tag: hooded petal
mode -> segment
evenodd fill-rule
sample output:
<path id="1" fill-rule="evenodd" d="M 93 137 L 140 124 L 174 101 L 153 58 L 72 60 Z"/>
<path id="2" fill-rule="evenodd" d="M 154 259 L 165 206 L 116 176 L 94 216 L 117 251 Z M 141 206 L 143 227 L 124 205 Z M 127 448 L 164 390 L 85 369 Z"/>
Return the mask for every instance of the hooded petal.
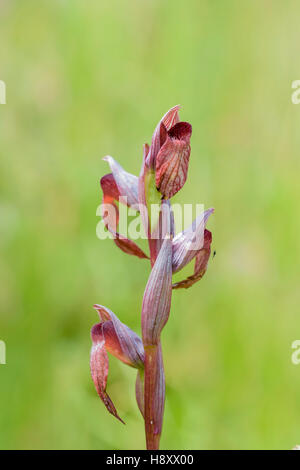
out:
<path id="1" fill-rule="evenodd" d="M 143 344 L 141 338 L 126 325 L 120 321 L 116 315 L 108 308 L 98 304 L 95 304 L 94 307 L 98 313 L 103 325 L 107 322 L 111 322 L 114 331 L 110 333 L 110 339 L 113 335 L 119 343 L 122 353 L 122 357 L 113 353 L 110 349 L 109 351 L 124 362 L 133 367 L 139 368 L 143 368 L 144 358 L 144 349 Z M 110 348 L 111 341 L 109 339 L 108 344 L 108 348 Z M 124 361 L 123 357 L 126 358 Z"/>
<path id="2" fill-rule="evenodd" d="M 194 274 L 190 276 L 186 279 L 177 283 L 173 284 L 173 289 L 186 288 L 190 287 L 199 280 L 203 277 L 207 269 L 208 262 L 210 257 L 211 249 L 212 236 L 211 231 L 205 230 L 204 237 L 204 243 L 203 247 L 197 254 L 195 258 Z"/>
<path id="3" fill-rule="evenodd" d="M 179 112 L 180 106 L 176 105 L 167 112 L 160 121 L 156 127 L 153 135 L 150 149 L 149 153 L 147 157 L 147 167 L 154 169 L 155 167 L 155 159 L 161 147 L 165 141 L 167 136 L 167 131 L 177 123 L 179 122 Z"/>
<path id="4" fill-rule="evenodd" d="M 123 168 L 112 156 L 107 156 L 102 159 L 109 163 L 113 176 L 119 191 L 120 196 L 126 199 L 126 203 L 131 207 L 138 209 L 138 177 L 127 172 Z"/>
<path id="5" fill-rule="evenodd" d="M 204 244 L 204 238 L 205 228 L 207 221 L 209 217 L 214 211 L 214 209 L 208 209 L 197 217 L 189 227 L 185 230 L 176 235 L 173 241 L 173 272 L 177 272 L 189 263 L 197 254 L 202 248 Z"/>
<path id="6" fill-rule="evenodd" d="M 170 198 L 176 194 L 183 186 L 187 177 L 190 153 L 190 139 L 192 131 L 192 128 L 190 124 L 185 122 L 179 122 L 169 131 L 165 142 L 160 149 L 156 157 L 156 186 L 157 188 L 165 198 Z"/>
<path id="7" fill-rule="evenodd" d="M 153 345 L 158 344 L 161 331 L 168 319 L 170 311 L 172 288 L 172 242 L 170 236 L 166 236 L 155 263 L 150 274 L 146 287 L 143 300 L 142 309 L 142 332 L 144 345 Z"/>

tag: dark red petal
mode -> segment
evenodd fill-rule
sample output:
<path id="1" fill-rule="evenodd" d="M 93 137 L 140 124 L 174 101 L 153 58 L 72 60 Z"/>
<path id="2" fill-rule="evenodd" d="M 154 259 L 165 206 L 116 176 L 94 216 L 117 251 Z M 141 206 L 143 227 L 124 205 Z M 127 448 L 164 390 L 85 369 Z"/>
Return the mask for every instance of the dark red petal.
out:
<path id="1" fill-rule="evenodd" d="M 91 351 L 90 363 L 91 375 L 96 388 L 98 394 L 101 399 L 109 412 L 124 424 L 126 423 L 122 420 L 119 416 L 115 407 L 112 401 L 106 391 L 107 380 L 109 364 L 108 363 L 108 357 L 105 348 L 105 341 L 102 333 L 102 329 L 101 324 L 98 324 L 93 327 L 91 332 L 93 343 Z"/>
<path id="2" fill-rule="evenodd" d="M 173 126 L 168 132 L 168 135 L 173 139 L 179 140 L 183 140 L 189 143 L 190 141 L 191 136 L 192 132 L 192 127 L 190 123 L 186 122 L 179 122 Z"/>
<path id="3" fill-rule="evenodd" d="M 205 230 L 204 238 L 205 240 L 203 248 L 198 252 L 195 258 L 194 274 L 190 276 L 186 279 L 177 283 L 173 284 L 173 289 L 188 288 L 201 279 L 204 275 L 207 269 L 208 262 L 210 257 L 211 249 L 212 235 L 209 230 Z"/>
<path id="4" fill-rule="evenodd" d="M 101 178 L 100 183 L 104 196 L 114 199 L 117 201 L 119 200 L 120 194 L 119 190 L 112 173 L 110 173 L 105 175 Z"/>

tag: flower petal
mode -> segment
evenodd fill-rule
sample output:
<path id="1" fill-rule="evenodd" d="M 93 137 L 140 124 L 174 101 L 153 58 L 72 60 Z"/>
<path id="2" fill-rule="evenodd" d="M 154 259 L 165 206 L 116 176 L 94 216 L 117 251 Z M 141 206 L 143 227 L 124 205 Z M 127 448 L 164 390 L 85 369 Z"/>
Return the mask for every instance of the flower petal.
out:
<path id="1" fill-rule="evenodd" d="M 173 284 L 173 289 L 188 288 L 201 279 L 204 275 L 207 269 L 208 262 L 210 257 L 211 249 L 212 236 L 211 231 L 205 230 L 204 237 L 204 243 L 203 247 L 197 254 L 195 258 L 194 274 L 190 276 L 186 279 L 177 283 Z"/>
<path id="2" fill-rule="evenodd" d="M 108 162 L 110 166 L 112 173 L 119 191 L 121 197 L 126 198 L 126 203 L 131 207 L 138 209 L 138 177 L 127 172 L 123 168 L 112 156 L 107 156 L 102 159 Z"/>
<path id="3" fill-rule="evenodd" d="M 157 188 L 165 198 L 170 198 L 176 194 L 183 186 L 187 177 L 190 153 L 190 140 L 192 129 L 190 123 L 180 122 L 175 125 L 168 133 L 168 137 L 156 156 L 156 184 Z"/>
<path id="4" fill-rule="evenodd" d="M 108 411 L 120 421 L 125 424 L 123 420 L 119 416 L 115 407 L 112 401 L 106 391 L 108 371 L 109 366 L 107 353 L 105 349 L 105 341 L 102 332 L 101 324 L 93 326 L 92 333 L 92 339 L 93 343 L 91 351 L 90 363 L 91 375 L 96 388 L 98 394 L 101 399 L 105 405 Z"/>
<path id="5" fill-rule="evenodd" d="M 173 241 L 173 272 L 177 272 L 189 263 L 197 254 L 202 248 L 204 244 L 204 240 L 205 228 L 207 221 L 209 217 L 214 211 L 214 209 L 208 209 L 197 217 L 189 227 L 185 230 L 176 235 Z"/>
<path id="6" fill-rule="evenodd" d="M 116 315 L 108 308 L 95 303 L 94 307 L 97 311 L 103 324 L 109 321 L 113 324 L 114 334 L 111 330 L 108 345 L 114 344 L 112 347 L 110 352 L 127 364 L 137 368 L 143 368 L 144 358 L 144 348 L 140 337 L 126 325 L 120 321 Z M 117 351 L 116 340 L 113 344 L 111 338 L 113 334 L 116 338 L 120 345 L 122 353 L 118 356 L 111 351 L 115 348 Z"/>
<path id="7" fill-rule="evenodd" d="M 179 116 L 178 112 L 181 106 L 176 105 L 167 112 L 160 121 L 156 127 L 152 139 L 150 150 L 147 157 L 147 167 L 154 169 L 155 167 L 155 159 L 161 147 L 165 141 L 167 136 L 167 131 L 177 123 L 179 122 Z"/>
<path id="8" fill-rule="evenodd" d="M 136 256 L 141 259 L 149 259 L 149 257 L 131 240 L 124 237 L 117 232 L 116 231 L 114 241 L 117 246 L 124 252 L 128 254 Z"/>
<path id="9" fill-rule="evenodd" d="M 168 319 L 170 311 L 172 288 L 172 242 L 170 236 L 166 236 L 155 263 L 150 274 L 146 287 L 143 300 L 142 309 L 142 333 L 144 346 L 158 344 L 161 331 Z"/>
<path id="10" fill-rule="evenodd" d="M 102 214 L 103 220 L 106 227 L 112 234 L 115 244 L 124 252 L 131 255 L 134 255 L 142 259 L 150 259 L 135 243 L 119 233 L 117 229 L 119 221 L 119 210 L 114 200 L 126 202 L 121 196 L 119 189 L 112 173 L 110 173 L 101 178 L 100 183 L 103 191 Z"/>
<path id="11" fill-rule="evenodd" d="M 115 200 L 118 201 L 120 196 L 120 194 L 119 190 L 112 173 L 110 173 L 103 176 L 100 181 L 100 184 L 104 195 L 107 199 L 107 201 L 111 200 Z"/>
<path id="12" fill-rule="evenodd" d="M 100 305 L 93 305 L 99 314 L 101 322 L 93 326 L 91 331 L 92 345 L 90 364 L 92 378 L 99 396 L 105 405 L 109 412 L 122 422 L 123 422 L 119 416 L 114 405 L 106 391 L 108 371 L 109 366 L 108 361 L 107 351 L 128 365 L 137 368 L 142 371 L 144 367 L 144 349 L 142 341 L 137 334 L 119 320 L 115 314 L 109 309 Z"/>
<path id="13" fill-rule="evenodd" d="M 180 105 L 176 105 L 170 109 L 163 117 L 161 121 L 165 126 L 167 130 L 170 130 L 173 126 L 179 122 L 179 113 Z"/>

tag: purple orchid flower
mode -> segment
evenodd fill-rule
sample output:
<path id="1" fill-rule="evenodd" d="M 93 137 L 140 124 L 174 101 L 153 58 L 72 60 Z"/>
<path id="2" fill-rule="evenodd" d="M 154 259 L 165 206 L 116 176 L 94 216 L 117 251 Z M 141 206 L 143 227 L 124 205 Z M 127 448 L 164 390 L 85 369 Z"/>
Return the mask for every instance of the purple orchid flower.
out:
<path id="1" fill-rule="evenodd" d="M 111 172 L 101 178 L 100 184 L 103 192 L 102 213 L 105 225 L 112 234 L 116 245 L 124 252 L 141 258 L 150 259 L 151 270 L 144 294 L 141 319 L 142 340 L 130 328 L 125 325 L 106 307 L 95 305 L 101 321 L 92 328 L 91 373 L 97 391 L 109 412 L 122 421 L 106 391 L 108 368 L 108 352 L 112 354 L 126 364 L 137 369 L 136 390 L 136 399 L 141 413 L 144 419 L 147 449 L 158 449 L 163 421 L 165 394 L 165 380 L 161 341 L 161 333 L 169 318 L 173 289 L 188 288 L 201 279 L 206 272 L 211 252 L 212 234 L 206 227 L 209 217 L 215 210 L 209 209 L 199 215 L 187 229 L 175 235 L 174 217 L 170 200 L 184 185 L 187 178 L 190 154 L 191 124 L 179 120 L 179 106 L 175 106 L 166 113 L 156 126 L 150 146 L 145 144 L 141 171 L 139 177 L 126 172 L 110 155 L 103 159 L 109 163 Z M 146 254 L 131 240 L 118 233 L 119 213 L 118 203 L 126 204 L 139 212 L 147 235 L 150 255 Z M 180 271 L 194 260 L 194 273 L 181 281 L 172 284 L 172 274 Z M 154 219 L 151 210 L 153 204 L 159 204 L 159 215 Z"/>

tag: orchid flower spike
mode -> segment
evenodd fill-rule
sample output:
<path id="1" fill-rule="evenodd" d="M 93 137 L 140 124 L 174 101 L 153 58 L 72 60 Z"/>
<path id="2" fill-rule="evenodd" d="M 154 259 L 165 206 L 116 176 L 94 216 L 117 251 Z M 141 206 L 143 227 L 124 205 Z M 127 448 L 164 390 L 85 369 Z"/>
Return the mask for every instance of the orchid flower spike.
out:
<path id="1" fill-rule="evenodd" d="M 161 340 L 161 333 L 169 318 L 171 305 L 172 291 L 181 288 L 189 288 L 202 278 L 207 270 L 211 252 L 212 234 L 206 227 L 210 216 L 215 209 L 209 209 L 200 214 L 187 229 L 176 234 L 171 199 L 183 186 L 187 179 L 191 149 L 190 142 L 193 127 L 187 122 L 179 121 L 179 105 L 170 109 L 159 121 L 152 136 L 151 145 L 144 144 L 141 172 L 138 177 L 127 172 L 110 155 L 103 158 L 109 164 L 111 172 L 102 177 L 100 182 L 103 193 L 102 212 L 105 226 L 113 235 L 115 244 L 124 252 L 140 258 L 150 259 L 151 270 L 143 297 L 141 319 L 142 339 L 128 327 L 120 321 L 112 311 L 100 305 L 94 305 L 100 317 L 100 323 L 94 325 L 91 332 L 92 342 L 90 365 L 92 377 L 98 394 L 109 412 L 122 422 L 106 390 L 108 371 L 108 352 L 112 354 L 126 364 L 137 369 L 136 388 L 135 386 L 137 404 L 144 419 L 147 449 L 158 449 L 162 428 L 165 397 L 165 379 Z M 119 203 L 138 210 L 148 239 L 149 256 L 133 242 L 119 233 Z M 172 275 L 180 271 L 194 260 L 194 272 L 185 279 L 172 284 Z M 160 209 L 156 215 L 151 214 L 154 203 Z"/>

